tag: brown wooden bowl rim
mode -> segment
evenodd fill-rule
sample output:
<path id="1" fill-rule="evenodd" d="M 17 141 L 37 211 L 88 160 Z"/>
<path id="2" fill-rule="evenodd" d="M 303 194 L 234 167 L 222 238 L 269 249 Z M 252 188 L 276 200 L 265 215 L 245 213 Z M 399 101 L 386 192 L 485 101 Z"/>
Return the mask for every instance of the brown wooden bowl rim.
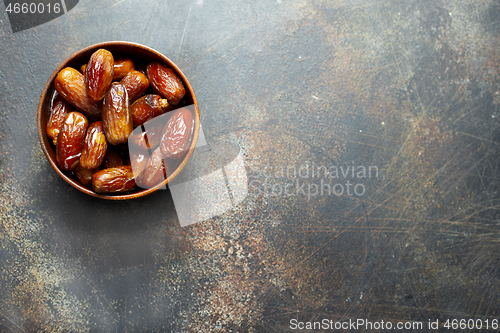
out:
<path id="1" fill-rule="evenodd" d="M 182 71 L 178 68 L 176 64 L 163 54 L 147 46 L 136 43 L 123 41 L 107 41 L 88 46 L 74 53 L 63 61 L 56 69 L 49 78 L 43 89 L 38 106 L 37 113 L 37 124 L 39 140 L 45 155 L 47 159 L 55 171 L 69 184 L 80 191 L 98 198 L 113 200 L 123 200 L 141 197 L 149 194 L 167 185 L 185 166 L 192 154 L 196 145 L 199 133 L 200 123 L 200 119 L 199 108 L 195 93 L 189 81 Z M 47 124 L 42 124 L 42 116 L 44 101 L 49 98 L 48 93 L 59 71 L 66 67 L 68 63 L 76 57 L 90 50 L 109 47 L 121 46 L 136 47 L 153 54 L 164 61 L 166 65 L 173 69 L 180 77 L 191 96 L 195 107 L 195 124 L 193 136 L 190 148 L 182 161 L 172 174 L 169 175 L 166 180 L 149 189 L 144 189 L 133 193 L 117 194 L 99 194 L 63 173 L 55 161 L 51 156 L 49 149 L 53 150 L 44 143 L 46 136 L 44 129 Z"/>

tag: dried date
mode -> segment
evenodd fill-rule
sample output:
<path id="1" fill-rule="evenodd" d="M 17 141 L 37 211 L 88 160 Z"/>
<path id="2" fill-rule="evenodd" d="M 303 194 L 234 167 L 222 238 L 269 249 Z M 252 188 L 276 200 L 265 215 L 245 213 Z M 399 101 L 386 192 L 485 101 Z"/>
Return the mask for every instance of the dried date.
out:
<path id="1" fill-rule="evenodd" d="M 145 188 L 151 188 L 164 181 L 168 176 L 171 172 L 169 162 L 163 158 L 160 148 L 157 148 L 151 155 L 148 160 L 145 166 L 139 181 L 138 185 Z"/>
<path id="2" fill-rule="evenodd" d="M 106 138 L 110 144 L 115 145 L 127 142 L 129 134 L 132 132 L 133 128 L 132 118 L 130 112 L 127 92 L 124 86 L 118 83 L 113 83 L 105 96 L 102 111 L 102 121 Z"/>
<path id="3" fill-rule="evenodd" d="M 88 96 L 85 84 L 85 78 L 80 72 L 75 69 L 70 67 L 66 67 L 59 72 L 54 81 L 55 90 L 68 102 L 81 112 L 91 119 L 98 119 L 100 115 L 100 104 L 93 101 Z"/>
<path id="4" fill-rule="evenodd" d="M 92 181 L 92 175 L 99 170 L 97 169 L 93 169 L 91 170 L 82 168 L 81 164 L 79 162 L 72 171 L 80 182 L 81 183 L 86 186 L 90 184 Z"/>
<path id="5" fill-rule="evenodd" d="M 136 101 L 130 106 L 134 126 L 139 126 L 143 124 L 147 121 L 164 113 L 170 110 L 169 104 L 167 99 L 162 99 L 161 96 L 154 94 L 150 94 L 140 98 Z"/>
<path id="6" fill-rule="evenodd" d="M 179 77 L 175 74 L 173 70 L 158 62 L 153 62 L 147 65 L 146 72 L 151 86 L 156 93 L 167 99 L 170 104 L 177 105 L 184 96 L 185 94 L 185 89 L 183 84 Z"/>
<path id="7" fill-rule="evenodd" d="M 141 175 L 147 164 L 149 155 L 147 151 L 137 150 L 133 149 L 130 153 L 130 166 L 131 164 L 133 170 L 134 176 L 137 180 Z"/>
<path id="8" fill-rule="evenodd" d="M 71 111 L 71 107 L 69 103 L 61 96 L 57 94 L 57 95 L 52 102 L 51 112 L 46 127 L 46 134 L 53 142 L 55 146 L 57 143 L 57 137 L 60 131 L 66 115 Z"/>
<path id="9" fill-rule="evenodd" d="M 71 112 L 66 115 L 60 132 L 58 136 L 56 150 L 56 159 L 60 167 L 64 170 L 70 170 L 74 168 L 78 162 L 82 151 L 86 132 L 88 127 L 88 121 L 85 116 L 78 112 Z"/>
<path id="10" fill-rule="evenodd" d="M 105 156 L 107 149 L 108 144 L 106 139 L 101 121 L 98 121 L 91 124 L 88 129 L 87 132 L 84 145 L 80 159 L 80 164 L 82 168 L 87 169 L 94 169 L 98 167 L 102 162 Z"/>
<path id="11" fill-rule="evenodd" d="M 129 138 L 134 145 L 139 148 L 143 150 L 153 149 L 157 147 L 161 140 L 163 133 L 164 126 L 164 122 L 152 120 L 152 124 L 147 123 L 144 127 L 145 127 L 145 131 L 138 133 L 133 133 Z M 134 132 L 138 131 L 136 129 Z"/>
<path id="12" fill-rule="evenodd" d="M 175 112 L 166 124 L 160 144 L 161 151 L 164 157 L 177 159 L 182 157 L 189 149 L 193 129 L 194 121 L 192 113 L 187 108 L 181 108 Z"/>
<path id="13" fill-rule="evenodd" d="M 130 104 L 145 93 L 149 86 L 149 81 L 146 75 L 138 71 L 134 70 L 126 75 L 120 82 L 120 83 L 124 85 L 127 91 Z"/>
<path id="14" fill-rule="evenodd" d="M 114 75 L 113 80 L 115 81 L 120 80 L 125 77 L 128 73 L 135 69 L 135 67 L 134 62 L 129 58 L 119 57 L 115 59 L 114 64 Z"/>
<path id="15" fill-rule="evenodd" d="M 85 69 L 85 80 L 88 96 L 94 101 L 99 101 L 103 99 L 113 79 L 114 71 L 114 62 L 113 55 L 108 51 L 104 49 L 99 49 L 93 53 Z"/>
<path id="16" fill-rule="evenodd" d="M 135 180 L 133 172 L 131 166 L 120 166 L 118 167 L 110 168 L 101 170 L 93 174 L 92 179 L 92 187 L 95 192 L 100 193 L 114 193 L 125 192 L 131 190 L 135 185 Z"/>

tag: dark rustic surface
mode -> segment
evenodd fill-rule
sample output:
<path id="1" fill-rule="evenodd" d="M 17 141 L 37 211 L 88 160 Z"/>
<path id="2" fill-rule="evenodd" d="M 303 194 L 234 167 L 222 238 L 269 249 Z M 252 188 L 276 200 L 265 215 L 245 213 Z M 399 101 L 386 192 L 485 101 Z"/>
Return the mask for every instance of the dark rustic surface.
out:
<path id="1" fill-rule="evenodd" d="M 500 160 L 500 2 L 496 0 L 289 1 L 201 0 L 176 1 L 86 0 L 57 20 L 13 34 L 1 3 L 0 28 L 0 332 L 286 332 L 293 317 L 300 321 L 366 319 L 374 321 L 420 321 L 471 318 L 500 319 L 500 204 L 498 168 Z M 106 40 L 126 40 L 150 46 L 176 62 L 191 82 L 199 100 L 203 126 L 208 142 L 226 142 L 238 146 L 244 155 L 250 180 L 249 196 L 235 209 L 204 222 L 181 228 L 168 190 L 128 202 L 102 201 L 80 193 L 61 180 L 48 164 L 38 142 L 35 115 L 39 96 L 49 75 L 66 57 L 86 46 Z M 337 179 L 365 185 L 365 195 L 304 195 L 295 188 L 289 196 L 275 194 L 288 183 L 319 184 L 332 179 L 281 175 L 280 168 L 312 166 L 378 166 L 378 177 Z M 267 185 L 263 194 L 266 165 Z"/>

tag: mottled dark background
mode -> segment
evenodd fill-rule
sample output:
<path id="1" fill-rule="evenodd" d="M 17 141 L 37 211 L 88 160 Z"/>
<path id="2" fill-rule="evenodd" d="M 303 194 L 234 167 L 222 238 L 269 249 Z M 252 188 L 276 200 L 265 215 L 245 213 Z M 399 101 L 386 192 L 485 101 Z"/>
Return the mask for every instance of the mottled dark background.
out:
<path id="1" fill-rule="evenodd" d="M 133 0 L 82 1 L 66 15 L 39 26 L 13 34 L 2 3 L 0 24 L 0 332 L 288 332 L 292 317 L 300 321 L 366 319 L 374 321 L 419 321 L 455 319 L 500 319 L 500 196 L 499 192 L 500 130 L 500 0 L 386 0 L 278 1 L 218 0 L 157 1 Z M 41 151 L 36 128 L 36 111 L 41 89 L 52 72 L 66 57 L 86 46 L 108 40 L 126 40 L 150 46 L 176 62 L 190 80 L 198 98 L 203 126 L 208 143 L 226 142 L 239 147 L 245 158 L 249 179 L 264 182 L 263 168 L 268 166 L 267 184 L 277 189 L 293 182 L 319 183 L 320 179 L 268 174 L 288 167 L 309 165 L 338 166 L 378 166 L 379 177 L 350 180 L 365 185 L 365 195 L 319 195 L 309 198 L 296 191 L 287 196 L 250 185 L 248 197 L 235 209 L 201 223 L 181 228 L 168 190 L 127 202 L 102 201 L 78 192 L 57 176 Z"/>

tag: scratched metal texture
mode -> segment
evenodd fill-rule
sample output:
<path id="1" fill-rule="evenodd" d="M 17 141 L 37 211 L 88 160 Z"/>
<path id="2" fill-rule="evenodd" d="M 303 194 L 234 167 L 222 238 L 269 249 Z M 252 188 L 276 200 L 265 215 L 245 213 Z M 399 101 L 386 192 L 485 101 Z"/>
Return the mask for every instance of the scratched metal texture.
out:
<path id="1" fill-rule="evenodd" d="M 13 35 L 1 3 L 0 24 L 0 332 L 288 332 L 291 318 L 301 321 L 364 319 L 375 321 L 419 321 L 455 319 L 500 319 L 500 197 L 499 193 L 500 131 L 500 2 L 496 0 L 368 0 L 296 1 L 198 0 L 176 1 L 117 0 L 82 1 L 63 17 Z M 147 197 L 125 202 L 102 201 L 78 192 L 58 177 L 44 157 L 36 132 L 36 108 L 42 88 L 52 71 L 70 54 L 88 45 L 108 40 L 127 40 L 153 47 L 175 61 L 192 83 L 199 101 L 203 127 L 209 143 L 224 142 L 237 146 L 244 155 L 250 184 L 248 197 L 236 208 L 204 222 L 181 229 L 169 191 L 160 191 Z M 288 184 L 317 184 L 330 178 L 284 174 L 279 171 L 307 166 L 378 166 L 378 178 L 339 178 L 364 185 L 364 195 L 305 195 L 296 186 L 286 195 L 277 191 Z"/>

